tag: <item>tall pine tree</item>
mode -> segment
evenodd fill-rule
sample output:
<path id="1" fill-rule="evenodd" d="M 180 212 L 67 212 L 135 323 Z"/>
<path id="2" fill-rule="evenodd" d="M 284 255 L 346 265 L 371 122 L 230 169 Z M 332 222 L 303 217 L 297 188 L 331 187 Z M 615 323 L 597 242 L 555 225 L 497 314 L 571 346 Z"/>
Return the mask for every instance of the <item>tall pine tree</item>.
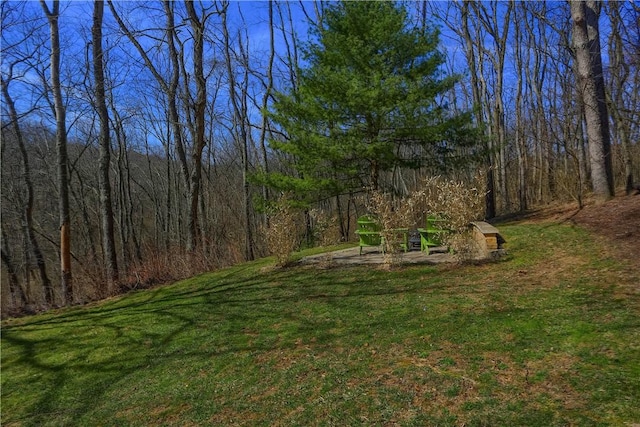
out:
<path id="1" fill-rule="evenodd" d="M 376 189 L 381 185 L 381 174 L 398 166 L 415 168 L 427 165 L 451 166 L 455 147 L 472 140 L 469 114 L 453 115 L 439 103 L 442 94 L 450 90 L 457 81 L 457 76 L 445 76 L 441 70 L 443 57 L 438 51 L 438 32 L 411 26 L 405 9 L 392 2 L 355 2 L 345 1 L 329 6 L 325 11 L 322 22 L 313 30 L 312 40 L 304 50 L 305 69 L 300 70 L 298 85 L 288 93 L 278 93 L 270 115 L 286 137 L 270 144 L 291 161 L 292 173 L 272 173 L 265 179 L 274 187 L 304 195 L 307 200 L 336 195 L 366 187 Z"/>

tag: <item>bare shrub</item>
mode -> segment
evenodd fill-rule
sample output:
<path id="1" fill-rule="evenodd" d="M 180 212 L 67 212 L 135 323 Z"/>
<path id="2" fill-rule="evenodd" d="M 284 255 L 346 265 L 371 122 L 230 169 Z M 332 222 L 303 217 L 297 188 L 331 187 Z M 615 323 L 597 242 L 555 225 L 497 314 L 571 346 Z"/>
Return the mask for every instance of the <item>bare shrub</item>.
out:
<path id="1" fill-rule="evenodd" d="M 291 255 L 298 246 L 300 239 L 300 213 L 292 204 L 289 196 L 283 194 L 274 205 L 270 207 L 268 212 L 269 218 L 269 228 L 263 230 L 269 252 L 276 257 L 276 266 L 284 266 L 290 262 Z"/>
<path id="2" fill-rule="evenodd" d="M 466 229 L 453 233 L 446 237 L 446 242 L 459 261 L 463 261 L 475 259 L 484 255 L 482 248 L 477 240 L 474 236 L 473 230 L 468 226 Z"/>
<path id="3" fill-rule="evenodd" d="M 229 264 L 226 260 L 220 261 L 220 257 L 208 253 L 203 249 L 190 252 L 179 246 L 174 246 L 164 250 L 159 250 L 152 247 L 145 248 L 143 259 L 132 262 L 127 271 L 120 280 L 118 294 L 131 290 L 149 288 L 188 278 L 207 271 L 215 270 Z"/>
<path id="4" fill-rule="evenodd" d="M 189 258 L 196 258 L 195 254 L 187 254 L 181 247 L 174 247 L 166 251 L 154 250 L 150 247 L 146 252 L 143 260 L 132 263 L 125 276 L 120 282 L 121 291 L 125 292 L 132 289 L 148 288 L 163 284 L 169 283 L 189 277 L 192 273 L 206 271 L 205 267 L 198 269 L 190 264 L 194 262 Z"/>
<path id="5" fill-rule="evenodd" d="M 403 253 L 401 245 L 405 243 L 404 238 L 405 234 L 398 230 L 408 228 L 410 224 L 413 213 L 413 205 L 409 198 L 404 198 L 394 197 L 390 194 L 376 190 L 370 192 L 367 207 L 379 223 L 381 229 L 380 233 L 383 239 L 384 255 L 383 257 L 385 266 L 392 266 L 401 263 L 403 258 Z"/>
<path id="6" fill-rule="evenodd" d="M 339 219 L 336 215 L 329 215 L 325 210 L 317 209 L 310 209 L 309 214 L 313 224 L 313 233 L 314 241 L 318 242 L 321 246 L 327 246 L 336 244 L 340 242 L 341 238 Z"/>
<path id="7" fill-rule="evenodd" d="M 471 184 L 462 181 L 448 180 L 438 176 L 425 179 L 418 190 L 405 197 L 395 197 L 390 194 L 379 191 L 370 191 L 367 207 L 380 224 L 385 243 L 385 265 L 393 265 L 402 261 L 401 244 L 405 235 L 397 229 L 425 227 L 427 216 L 433 215 L 442 220 L 442 228 L 451 231 L 443 236 L 444 242 L 456 255 L 460 259 L 469 259 L 477 256 L 479 248 L 473 237 L 469 225 L 471 221 L 483 219 L 484 199 L 485 193 L 481 185 L 483 181 L 481 176 L 477 176 Z"/>
<path id="8" fill-rule="evenodd" d="M 443 228 L 448 229 L 452 232 L 444 236 L 445 243 L 462 259 L 468 259 L 476 256 L 478 250 L 477 245 L 471 234 L 469 227 L 470 222 L 484 218 L 484 200 L 485 192 L 481 184 L 483 181 L 482 176 L 478 175 L 471 184 L 461 181 L 447 180 L 437 176 L 426 179 L 418 190 L 409 196 L 414 200 L 411 204 L 414 210 L 414 215 L 421 215 L 420 219 L 424 225 L 427 216 L 434 215 L 443 220 Z"/>

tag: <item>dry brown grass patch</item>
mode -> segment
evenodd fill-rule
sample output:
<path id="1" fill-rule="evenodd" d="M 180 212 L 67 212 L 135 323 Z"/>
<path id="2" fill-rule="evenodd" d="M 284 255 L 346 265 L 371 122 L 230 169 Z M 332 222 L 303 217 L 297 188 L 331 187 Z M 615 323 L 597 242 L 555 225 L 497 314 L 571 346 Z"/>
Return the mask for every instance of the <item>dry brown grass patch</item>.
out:
<path id="1" fill-rule="evenodd" d="M 542 405 L 572 410 L 585 409 L 583 396 L 572 387 L 570 382 L 579 361 L 576 357 L 560 353 L 552 353 L 539 360 L 530 360 L 523 364 L 513 360 L 509 354 L 494 351 L 482 353 L 480 358 L 474 356 L 472 362 L 461 345 L 445 342 L 423 357 L 412 355 L 395 355 L 403 349 L 401 345 L 387 353 L 388 358 L 381 356 L 385 362 L 372 367 L 372 373 L 365 386 L 371 389 L 382 387 L 395 389 L 404 394 L 413 395 L 412 406 L 402 411 L 395 413 L 398 420 L 411 419 L 416 410 L 428 413 L 437 413 L 444 410 L 457 417 L 459 426 L 469 422 L 469 412 L 465 408 L 468 403 L 479 402 L 490 397 L 499 401 L 502 406 L 518 402 L 534 408 Z M 363 385 L 352 382 L 351 387 Z M 494 380 L 498 385 L 492 384 Z M 488 397 L 487 390 L 491 393 Z"/>

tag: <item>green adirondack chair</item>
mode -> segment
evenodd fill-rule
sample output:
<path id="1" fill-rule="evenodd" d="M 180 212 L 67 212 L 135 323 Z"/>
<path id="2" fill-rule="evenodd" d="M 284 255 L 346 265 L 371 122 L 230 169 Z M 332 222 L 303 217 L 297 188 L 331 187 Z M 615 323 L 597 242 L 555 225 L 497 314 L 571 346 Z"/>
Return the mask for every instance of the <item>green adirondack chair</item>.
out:
<path id="1" fill-rule="evenodd" d="M 364 215 L 357 219 L 358 228 L 355 232 L 359 238 L 360 255 L 362 255 L 362 248 L 366 246 L 382 246 L 382 237 L 380 233 L 380 226 L 374 218 L 368 215 Z"/>
<path id="2" fill-rule="evenodd" d="M 430 247 L 435 247 L 442 246 L 445 235 L 451 231 L 444 227 L 445 220 L 435 215 L 428 215 L 426 221 L 426 228 L 419 228 L 418 231 L 420 233 L 421 243 L 421 250 L 428 253 Z"/>

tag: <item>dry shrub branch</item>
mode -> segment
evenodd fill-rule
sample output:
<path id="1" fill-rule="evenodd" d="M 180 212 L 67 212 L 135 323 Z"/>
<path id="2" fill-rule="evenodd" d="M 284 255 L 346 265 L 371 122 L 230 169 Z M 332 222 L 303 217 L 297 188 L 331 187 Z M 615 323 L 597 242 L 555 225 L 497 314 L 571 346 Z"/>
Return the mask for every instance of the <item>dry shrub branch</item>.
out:
<path id="1" fill-rule="evenodd" d="M 418 190 L 405 197 L 395 197 L 390 194 L 378 191 L 370 191 L 367 207 L 372 214 L 376 217 L 382 229 L 381 233 L 386 243 L 385 264 L 393 265 L 402 259 L 401 245 L 403 234 L 396 231 L 400 229 L 425 227 L 427 217 L 432 215 L 442 220 L 442 228 L 450 230 L 444 237 L 444 243 L 462 259 L 467 259 L 476 255 L 478 249 L 469 227 L 469 223 L 483 218 L 484 214 L 484 200 L 485 192 L 482 185 L 483 180 L 481 176 L 477 176 L 471 184 L 460 181 L 450 180 L 437 176 L 424 179 Z"/>
<path id="2" fill-rule="evenodd" d="M 327 246 L 339 243 L 341 239 L 340 228 L 340 222 L 337 215 L 330 215 L 324 210 L 317 208 L 309 210 L 309 214 L 313 224 L 313 235 L 314 241 L 318 242 L 321 246 Z"/>
<path id="3" fill-rule="evenodd" d="M 269 212 L 269 227 L 263 230 L 267 246 L 270 254 L 276 257 L 276 265 L 281 267 L 287 265 L 290 261 L 291 255 L 298 246 L 300 239 L 300 224 L 302 223 L 299 210 L 292 206 L 291 197 L 285 194 L 279 198 L 275 204 L 270 207 Z"/>
<path id="4" fill-rule="evenodd" d="M 481 220 L 484 216 L 484 200 L 485 194 L 482 175 L 477 175 L 471 183 L 466 183 L 462 181 L 448 180 L 438 176 L 426 179 L 421 186 L 420 190 L 411 195 L 415 212 L 423 216 L 421 220 L 426 222 L 426 216 L 433 215 L 443 220 L 443 227 L 452 231 L 444 237 L 445 242 L 460 259 L 468 259 L 476 255 L 478 250 L 477 245 L 471 234 L 469 223 L 476 220 Z"/>
<path id="5" fill-rule="evenodd" d="M 401 263 L 403 251 L 401 245 L 405 236 L 397 230 L 403 229 L 408 227 L 411 221 L 412 211 L 411 203 L 404 198 L 394 197 L 390 194 L 378 190 L 374 190 L 369 193 L 369 199 L 367 205 L 368 210 L 374 215 L 379 224 L 381 229 L 380 233 L 383 239 L 384 245 L 384 264 L 388 267 Z"/>

